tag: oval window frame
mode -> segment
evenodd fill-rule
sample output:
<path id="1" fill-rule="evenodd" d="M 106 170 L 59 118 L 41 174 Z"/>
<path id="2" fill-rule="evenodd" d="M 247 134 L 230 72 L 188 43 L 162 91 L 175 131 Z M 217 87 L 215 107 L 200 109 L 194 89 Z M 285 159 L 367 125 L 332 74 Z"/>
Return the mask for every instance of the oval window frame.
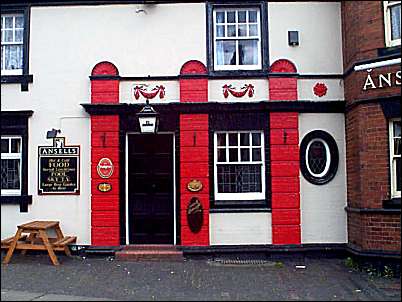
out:
<path id="1" fill-rule="evenodd" d="M 304 178 L 311 183 L 317 185 L 322 185 L 326 184 L 332 180 L 335 176 L 337 172 L 339 163 L 339 154 L 338 147 L 335 140 L 329 133 L 322 130 L 314 130 L 305 135 L 302 140 L 300 146 L 300 166 L 301 172 Z M 309 148 L 314 141 L 319 141 L 323 143 L 326 149 L 327 153 L 327 161 L 326 166 L 323 172 L 319 174 L 314 174 L 309 167 L 307 153 L 308 155 Z"/>

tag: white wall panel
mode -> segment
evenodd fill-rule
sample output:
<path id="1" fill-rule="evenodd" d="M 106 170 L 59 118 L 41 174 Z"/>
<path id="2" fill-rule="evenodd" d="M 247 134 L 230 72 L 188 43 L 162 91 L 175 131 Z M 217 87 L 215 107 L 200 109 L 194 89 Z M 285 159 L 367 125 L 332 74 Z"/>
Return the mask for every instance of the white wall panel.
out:
<path id="1" fill-rule="evenodd" d="M 340 3 L 330 2 L 268 2 L 269 54 L 270 52 L 270 64 L 279 59 L 283 58 L 288 59 L 296 65 L 298 72 L 303 74 L 314 73 L 333 73 L 338 74 L 343 72 L 342 53 L 341 18 Z M 288 45 L 288 31 L 295 30 L 299 31 L 299 46 L 292 47 Z"/>
<path id="2" fill-rule="evenodd" d="M 268 79 L 259 80 L 251 79 L 245 79 L 239 80 L 230 79 L 228 80 L 209 80 L 209 101 L 228 102 L 251 102 L 267 100 L 269 96 L 269 92 Z M 229 97 L 225 98 L 223 92 L 223 85 L 231 85 L 233 90 L 237 92 L 243 91 L 245 89 L 241 89 L 246 85 L 250 84 L 254 86 L 254 93 L 252 97 L 249 97 L 247 93 L 242 97 L 236 97 L 229 93 Z"/>
<path id="3" fill-rule="evenodd" d="M 126 103 L 130 104 L 145 103 L 146 98 L 140 94 L 139 100 L 135 98 L 133 93 L 136 86 L 142 86 L 145 91 L 149 93 L 157 86 L 163 86 L 165 91 L 165 96 L 161 99 L 159 93 L 153 98 L 148 100 L 152 103 L 159 103 L 180 102 L 180 94 L 179 81 L 141 81 L 133 82 L 129 81 L 125 81 L 120 83 L 120 103 Z"/>
<path id="4" fill-rule="evenodd" d="M 336 100 L 334 101 L 344 100 L 344 91 L 343 80 L 337 79 L 298 79 L 298 100 L 318 101 L 331 101 Z M 323 83 L 327 87 L 327 91 L 324 96 L 320 97 L 314 94 L 314 88 L 317 83 Z"/>
<path id="5" fill-rule="evenodd" d="M 347 243 L 347 218 L 345 209 L 346 203 L 346 173 L 345 150 L 344 114 L 299 114 L 299 135 L 300 143 L 306 134 L 314 130 L 322 130 L 328 132 L 335 140 L 337 144 L 339 153 L 339 166 L 335 177 L 328 183 L 324 185 L 315 185 L 308 182 L 300 173 L 301 217 L 301 227 L 302 243 Z"/>
<path id="6" fill-rule="evenodd" d="M 235 245 L 258 244 L 272 244 L 272 234 L 271 213 L 210 213 L 210 245 Z"/>

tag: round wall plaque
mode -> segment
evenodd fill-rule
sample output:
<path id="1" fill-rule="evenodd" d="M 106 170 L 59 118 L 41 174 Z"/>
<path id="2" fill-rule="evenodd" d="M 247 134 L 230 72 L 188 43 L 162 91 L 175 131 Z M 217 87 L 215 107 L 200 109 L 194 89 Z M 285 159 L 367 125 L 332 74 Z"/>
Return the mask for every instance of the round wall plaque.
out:
<path id="1" fill-rule="evenodd" d="M 101 192 L 106 192 L 111 191 L 112 187 L 110 183 L 99 183 L 98 186 L 98 190 Z"/>
<path id="2" fill-rule="evenodd" d="M 108 158 L 103 158 L 99 160 L 97 167 L 97 171 L 98 175 L 102 178 L 110 178 L 113 173 L 114 166 L 113 165 L 112 161 Z"/>
<path id="3" fill-rule="evenodd" d="M 200 200 L 196 197 L 191 198 L 191 199 L 187 208 L 187 219 L 190 230 L 194 233 L 198 233 L 200 231 L 203 224 L 203 209 Z"/>
<path id="4" fill-rule="evenodd" d="M 198 180 L 191 180 L 188 184 L 187 186 L 188 190 L 192 192 L 196 192 L 200 191 L 203 187 L 202 182 Z"/>

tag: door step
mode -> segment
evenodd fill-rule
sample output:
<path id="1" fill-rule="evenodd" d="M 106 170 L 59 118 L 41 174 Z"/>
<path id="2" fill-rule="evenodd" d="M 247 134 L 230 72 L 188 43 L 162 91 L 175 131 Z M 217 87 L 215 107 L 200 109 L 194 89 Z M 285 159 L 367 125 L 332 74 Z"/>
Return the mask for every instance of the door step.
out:
<path id="1" fill-rule="evenodd" d="M 115 259 L 122 261 L 184 261 L 183 252 L 178 250 L 175 245 L 126 245 L 122 250 L 115 252 Z"/>

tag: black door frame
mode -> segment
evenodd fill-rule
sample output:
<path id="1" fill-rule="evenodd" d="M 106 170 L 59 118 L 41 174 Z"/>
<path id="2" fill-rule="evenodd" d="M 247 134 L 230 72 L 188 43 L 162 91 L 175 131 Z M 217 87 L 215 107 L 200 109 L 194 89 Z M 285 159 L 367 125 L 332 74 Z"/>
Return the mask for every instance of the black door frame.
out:
<path id="1" fill-rule="evenodd" d="M 173 244 L 176 245 L 178 244 L 178 229 L 179 225 L 178 221 L 178 217 L 177 189 L 177 177 L 178 173 L 177 169 L 176 148 L 176 141 L 177 133 L 170 131 L 165 131 L 159 132 L 156 135 L 160 134 L 171 135 L 173 139 L 172 143 L 173 173 L 173 220 Z M 125 189 L 124 193 L 125 197 L 124 202 L 125 206 L 124 207 L 125 211 L 124 215 L 125 219 L 124 223 L 125 225 L 125 244 L 129 246 L 130 234 L 130 229 L 128 213 L 128 157 L 128 141 L 129 135 L 147 135 L 140 132 L 126 132 L 125 139 L 125 149 L 124 151 L 125 155 L 124 168 L 124 185 Z"/>

